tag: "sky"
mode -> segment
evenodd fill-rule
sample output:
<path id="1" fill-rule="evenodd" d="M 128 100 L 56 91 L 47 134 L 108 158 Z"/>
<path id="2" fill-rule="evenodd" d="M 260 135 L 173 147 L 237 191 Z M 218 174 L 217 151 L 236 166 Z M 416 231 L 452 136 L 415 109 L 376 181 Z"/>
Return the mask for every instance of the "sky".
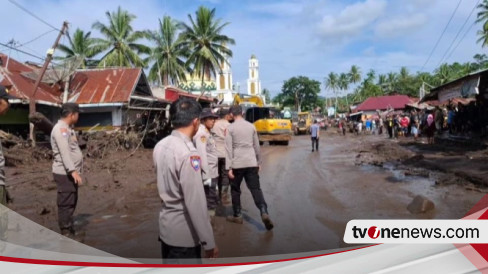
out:
<path id="1" fill-rule="evenodd" d="M 331 72 L 348 72 L 352 65 L 359 66 L 364 76 L 371 68 L 379 74 L 399 70 L 403 66 L 413 73 L 421 70 L 431 72 L 442 62 L 468 62 L 475 54 L 487 52 L 476 41 L 480 24 L 474 24 L 476 11 L 468 18 L 479 0 L 462 0 L 450 24 L 446 26 L 458 4 L 458 0 L 290 0 L 283 1 L 224 0 L 79 0 L 14 0 L 50 24 L 60 28 L 64 19 L 70 23 L 70 30 L 80 28 L 88 32 L 95 21 L 107 23 L 105 12 L 115 10 L 120 6 L 136 16 L 133 24 L 134 30 L 157 29 L 158 19 L 167 14 L 177 20 L 188 22 L 188 14 L 194 14 L 198 7 L 202 5 L 216 9 L 216 16 L 229 24 L 222 32 L 235 39 L 237 44 L 231 47 L 234 56 L 230 61 L 232 68 L 234 84 L 239 83 L 241 92 L 245 92 L 247 88 L 249 58 L 253 53 L 258 57 L 261 86 L 271 91 L 272 95 L 279 94 L 284 81 L 294 76 L 307 76 L 322 83 L 321 96 L 332 96 L 332 91 L 326 91 L 323 84 L 325 76 Z M 26 43 L 52 29 L 6 0 L 0 0 L 3 20 L 0 26 L 0 43 L 6 43 L 13 39 L 20 44 Z M 53 31 L 19 49 L 42 57 L 55 40 L 57 33 Z M 33 58 L 0 46 L 0 51 L 22 61 L 40 61 Z M 428 63 L 429 56 L 445 28 L 445 33 Z M 101 37 L 97 30 L 92 30 L 92 37 Z M 64 37 L 61 42 L 68 43 Z"/>

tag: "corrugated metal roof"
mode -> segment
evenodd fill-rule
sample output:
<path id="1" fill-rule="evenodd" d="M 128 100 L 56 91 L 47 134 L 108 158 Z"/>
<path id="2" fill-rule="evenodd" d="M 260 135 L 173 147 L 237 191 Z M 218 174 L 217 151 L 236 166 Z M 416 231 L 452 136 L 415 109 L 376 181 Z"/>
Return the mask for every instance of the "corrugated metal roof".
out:
<path id="1" fill-rule="evenodd" d="M 73 75 L 70 87 L 71 94 L 69 99 L 79 104 L 118 103 L 128 102 L 133 91 L 136 87 L 140 77 L 142 70 L 141 68 L 109 68 L 107 69 L 85 70 L 79 70 Z"/>
<path id="2" fill-rule="evenodd" d="M 169 101 L 173 102 L 177 100 L 181 97 L 187 97 L 196 99 L 199 98 L 201 102 L 202 101 L 207 102 L 213 102 L 214 98 L 213 97 L 205 96 L 201 96 L 192 94 L 184 90 L 174 86 L 164 86 L 163 89 L 164 93 L 164 97 L 160 95 L 162 95 L 161 89 L 156 92 L 155 95 L 156 97 L 163 98 Z"/>
<path id="3" fill-rule="evenodd" d="M 35 81 L 24 76 L 20 73 L 30 72 L 34 71 L 33 67 L 27 65 L 19 62 L 14 59 L 3 54 L 0 54 L 0 59 L 2 64 L 0 67 L 0 74 L 5 77 L 0 83 L 8 88 L 11 95 L 21 99 L 29 100 L 33 96 L 33 92 Z M 35 100 L 41 101 L 45 101 L 53 103 L 61 103 L 62 94 L 62 90 L 58 84 L 51 85 L 53 86 L 41 83 L 35 94 Z M 8 60 L 8 68 L 7 65 L 7 58 Z"/>
<path id="4" fill-rule="evenodd" d="M 386 96 L 370 97 L 360 105 L 357 109 L 357 111 L 364 111 L 385 110 L 390 108 L 395 109 L 404 109 L 406 104 L 410 104 L 412 102 L 411 98 L 406 95 L 394 95 L 390 96 Z"/>

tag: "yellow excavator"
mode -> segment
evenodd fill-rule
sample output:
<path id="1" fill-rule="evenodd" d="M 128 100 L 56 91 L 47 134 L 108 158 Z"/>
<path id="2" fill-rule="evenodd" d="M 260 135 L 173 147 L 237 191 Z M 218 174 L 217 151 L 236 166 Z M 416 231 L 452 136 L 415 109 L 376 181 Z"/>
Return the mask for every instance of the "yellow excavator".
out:
<path id="1" fill-rule="evenodd" d="M 268 141 L 271 145 L 288 145 L 292 135 L 292 125 L 289 119 L 282 119 L 280 110 L 270 107 L 265 107 L 261 97 L 254 95 L 236 94 L 234 98 L 233 105 L 240 105 L 243 109 L 244 118 L 248 121 L 254 124 L 258 133 L 259 140 L 261 145 Z"/>

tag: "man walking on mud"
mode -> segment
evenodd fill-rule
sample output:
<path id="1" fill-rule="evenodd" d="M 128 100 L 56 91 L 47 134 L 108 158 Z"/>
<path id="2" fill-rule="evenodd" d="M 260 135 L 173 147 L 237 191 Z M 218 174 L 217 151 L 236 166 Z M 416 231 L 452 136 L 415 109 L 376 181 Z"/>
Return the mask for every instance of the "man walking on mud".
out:
<path id="1" fill-rule="evenodd" d="M 228 216 L 227 221 L 243 224 L 243 219 L 241 209 L 241 203 L 240 199 L 241 191 L 240 186 L 243 179 L 245 179 L 247 187 L 251 192 L 253 198 L 256 205 L 260 211 L 262 220 L 267 230 L 271 230 L 274 226 L 268 214 L 267 207 L 262 191 L 260 187 L 259 173 L 261 161 L 260 156 L 260 147 L 257 132 L 254 125 L 245 120 L 242 115 L 242 107 L 237 105 L 230 108 L 230 113 L 235 122 L 228 127 L 227 135 L 225 140 L 226 146 L 226 169 L 229 170 L 228 177 L 232 180 L 231 185 L 233 212 L 233 216 Z"/>
<path id="2" fill-rule="evenodd" d="M 79 116 L 79 106 L 74 103 L 66 103 L 62 105 L 61 118 L 53 128 L 51 134 L 51 144 L 54 159 L 52 168 L 54 179 L 57 185 L 58 222 L 62 235 L 71 237 L 75 236 L 75 232 L 73 222 L 73 214 L 76 208 L 78 197 L 78 186 L 82 184 L 82 180 L 81 176 L 83 164 L 83 156 L 79 146 L 76 134 L 72 127 L 77 123 Z"/>
<path id="3" fill-rule="evenodd" d="M 201 161 L 202 177 L 205 193 L 207 204 L 207 209 L 212 221 L 215 216 L 215 211 L 218 204 L 218 197 L 216 188 L 218 179 L 218 158 L 216 144 L 211 130 L 214 126 L 218 115 L 212 113 L 211 109 L 207 108 L 202 111 L 200 117 L 201 123 L 197 132 L 193 139 L 195 145 L 198 153 L 201 157 Z"/>
<path id="4" fill-rule="evenodd" d="M 218 185 L 219 197 L 223 204 L 230 203 L 229 190 L 229 185 L 228 170 L 226 170 L 226 163 L 225 156 L 226 158 L 225 142 L 225 138 L 227 134 L 227 130 L 229 125 L 230 125 L 231 117 L 228 110 L 221 109 L 219 115 L 220 115 L 220 119 L 216 121 L 216 122 L 212 130 L 216 144 L 218 155 L 218 171 L 219 175 L 218 180 Z"/>
<path id="5" fill-rule="evenodd" d="M 314 120 L 314 124 L 310 127 L 311 138 L 312 144 L 312 153 L 315 150 L 319 151 L 319 143 L 320 131 L 320 127 L 317 122 L 317 120 Z"/>
<path id="6" fill-rule="evenodd" d="M 180 99 L 172 104 L 170 110 L 171 123 L 174 129 L 170 136 L 166 137 L 155 146 L 153 153 L 153 158 L 157 176 L 157 184 L 159 195 L 162 200 L 162 206 L 159 216 L 159 239 L 161 243 L 163 263 L 170 264 L 189 263 L 201 263 L 201 248 L 205 249 L 205 258 L 216 258 L 218 254 L 218 249 L 215 244 L 214 237 L 208 214 L 202 179 L 202 169 L 201 157 L 198 153 L 192 141 L 200 126 L 201 107 L 195 100 L 187 99 Z"/>

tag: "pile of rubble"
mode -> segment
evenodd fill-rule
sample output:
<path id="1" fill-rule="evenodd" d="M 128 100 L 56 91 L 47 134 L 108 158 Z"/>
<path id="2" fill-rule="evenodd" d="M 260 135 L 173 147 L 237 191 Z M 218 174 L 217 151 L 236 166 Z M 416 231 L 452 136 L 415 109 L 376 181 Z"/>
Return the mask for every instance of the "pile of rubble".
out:
<path id="1" fill-rule="evenodd" d="M 40 161 L 51 160 L 53 156 L 51 149 L 47 147 L 41 146 L 32 147 L 31 143 L 27 140 L 25 140 L 12 134 L 10 134 L 0 130 L 0 140 L 4 149 L 4 154 L 6 162 L 6 166 L 14 167 L 20 165 L 27 165 L 34 164 Z"/>
<path id="2" fill-rule="evenodd" d="M 142 141 L 143 137 L 141 133 L 132 131 L 128 132 L 120 131 L 107 132 L 99 131 L 100 132 L 88 133 L 84 133 L 80 138 L 79 142 L 82 149 L 86 146 L 86 156 L 90 158 L 96 158 L 101 159 L 105 157 L 109 154 L 117 151 L 124 150 L 137 149 Z"/>

